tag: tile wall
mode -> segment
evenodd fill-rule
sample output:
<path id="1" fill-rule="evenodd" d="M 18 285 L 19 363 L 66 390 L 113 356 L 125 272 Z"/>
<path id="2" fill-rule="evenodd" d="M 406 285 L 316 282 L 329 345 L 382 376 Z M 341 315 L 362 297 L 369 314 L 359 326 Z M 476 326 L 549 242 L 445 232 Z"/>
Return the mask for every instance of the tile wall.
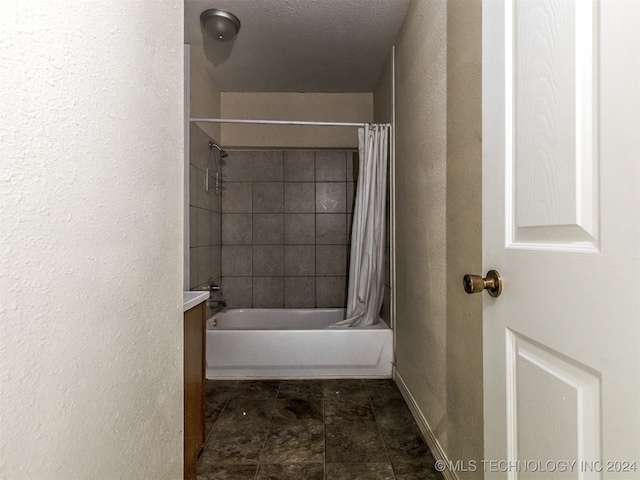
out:
<path id="1" fill-rule="evenodd" d="M 230 151 L 223 164 L 224 184 L 225 190 L 222 199 L 221 267 L 223 295 L 229 307 L 278 308 L 315 308 L 344 307 L 347 287 L 349 244 L 354 193 L 354 166 L 357 170 L 357 156 L 351 151 Z"/>
<path id="2" fill-rule="evenodd" d="M 220 282 L 221 272 L 221 248 L 222 197 L 215 194 L 213 186 L 215 177 L 216 159 L 221 172 L 220 158 L 215 148 L 209 164 L 210 181 L 210 192 L 205 191 L 205 173 L 211 150 L 207 144 L 213 140 L 196 125 L 192 124 L 190 135 L 189 196 L 190 284 L 190 288 L 194 289 L 206 285 L 212 277 Z"/>

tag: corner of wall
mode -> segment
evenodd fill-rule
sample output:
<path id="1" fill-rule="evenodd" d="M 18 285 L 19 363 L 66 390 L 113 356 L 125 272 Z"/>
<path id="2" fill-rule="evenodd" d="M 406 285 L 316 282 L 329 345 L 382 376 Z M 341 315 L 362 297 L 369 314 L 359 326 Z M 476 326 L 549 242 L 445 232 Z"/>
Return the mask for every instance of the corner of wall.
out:
<path id="1" fill-rule="evenodd" d="M 190 105 L 192 118 L 221 118 L 221 113 L 222 93 L 214 81 L 206 66 L 206 59 L 192 51 L 190 72 L 191 82 L 191 100 Z M 198 126 L 211 137 L 217 141 L 223 143 L 221 135 L 221 125 L 212 123 L 199 123 Z"/>
<path id="2" fill-rule="evenodd" d="M 481 165 L 479 129 L 481 125 L 481 28 L 480 3 L 463 0 L 428 2 L 415 0 L 411 3 L 396 46 L 396 92 L 397 112 L 395 122 L 397 169 L 396 179 L 397 299 L 396 340 L 397 344 L 396 369 L 423 425 L 431 426 L 432 439 L 442 448 L 442 454 L 456 460 L 477 460 L 482 457 L 483 433 L 482 402 L 482 309 L 476 298 L 466 298 L 460 286 L 460 269 L 479 268 L 478 260 L 481 256 L 481 207 L 464 210 L 466 203 L 481 190 Z M 474 472 L 475 476 L 459 473 L 461 478 L 482 478 L 482 472 Z"/>

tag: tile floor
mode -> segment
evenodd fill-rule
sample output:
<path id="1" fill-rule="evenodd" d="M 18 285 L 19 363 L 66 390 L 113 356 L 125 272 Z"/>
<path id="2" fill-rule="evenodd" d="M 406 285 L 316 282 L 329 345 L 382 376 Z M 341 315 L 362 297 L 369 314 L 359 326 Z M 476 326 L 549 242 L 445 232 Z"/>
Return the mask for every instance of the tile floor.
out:
<path id="1" fill-rule="evenodd" d="M 207 441 L 198 463 L 198 480 L 228 479 L 233 480 L 369 480 L 440 480 L 444 477 L 434 469 L 434 460 L 395 384 L 390 380 L 223 381 L 207 380 Z"/>

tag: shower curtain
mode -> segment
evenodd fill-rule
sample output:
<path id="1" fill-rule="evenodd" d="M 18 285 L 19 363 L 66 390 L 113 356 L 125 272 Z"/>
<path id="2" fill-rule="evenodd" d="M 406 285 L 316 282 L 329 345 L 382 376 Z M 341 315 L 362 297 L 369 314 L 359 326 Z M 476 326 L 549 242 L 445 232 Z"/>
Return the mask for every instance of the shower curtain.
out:
<path id="1" fill-rule="evenodd" d="M 386 185 L 388 151 L 389 125 L 368 125 L 359 129 L 359 168 L 353 217 L 351 244 L 351 251 L 346 316 L 345 320 L 335 323 L 333 327 L 366 327 L 378 323 L 384 295 L 384 287 L 385 217 Z"/>

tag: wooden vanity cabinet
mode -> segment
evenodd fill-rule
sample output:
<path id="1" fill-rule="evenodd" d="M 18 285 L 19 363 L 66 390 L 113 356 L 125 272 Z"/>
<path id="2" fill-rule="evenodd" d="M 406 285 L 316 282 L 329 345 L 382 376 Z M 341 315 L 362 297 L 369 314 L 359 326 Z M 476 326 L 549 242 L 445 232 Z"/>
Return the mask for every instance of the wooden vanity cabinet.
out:
<path id="1" fill-rule="evenodd" d="M 184 480 L 195 480 L 197 475 L 197 459 L 204 446 L 205 438 L 205 307 L 206 303 L 204 302 L 184 312 Z"/>

